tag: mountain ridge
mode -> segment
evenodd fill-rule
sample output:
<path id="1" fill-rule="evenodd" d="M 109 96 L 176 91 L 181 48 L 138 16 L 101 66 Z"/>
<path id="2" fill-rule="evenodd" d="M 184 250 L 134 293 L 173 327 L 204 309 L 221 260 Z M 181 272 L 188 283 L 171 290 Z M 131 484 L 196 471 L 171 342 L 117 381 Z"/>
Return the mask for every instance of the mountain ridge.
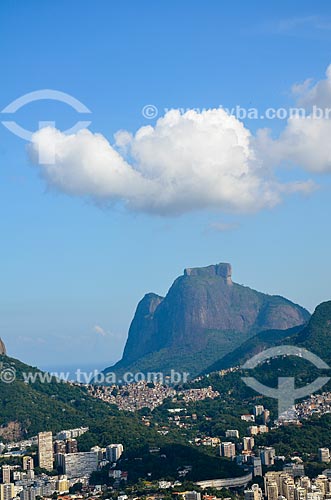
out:
<path id="1" fill-rule="evenodd" d="M 203 374 L 211 373 L 215 371 L 219 371 L 241 365 L 250 358 L 263 351 L 269 348 L 277 345 L 282 341 L 286 341 L 295 337 L 306 325 L 301 325 L 285 330 L 268 330 L 260 332 L 246 341 L 233 351 L 229 353 L 211 366 L 204 370 Z"/>
<path id="2" fill-rule="evenodd" d="M 192 376 L 197 374 L 236 348 L 251 337 L 264 330 L 277 329 L 283 330 L 306 323 L 310 317 L 309 311 L 281 296 L 265 294 L 236 283 L 232 281 L 232 269 L 230 263 L 220 263 L 201 268 L 188 268 L 175 280 L 165 297 L 152 293 L 147 293 L 138 304 L 129 332 L 122 359 L 113 366 L 105 369 L 104 373 L 113 372 L 120 375 L 127 371 L 158 371 L 167 372 L 171 369 L 189 372 Z"/>

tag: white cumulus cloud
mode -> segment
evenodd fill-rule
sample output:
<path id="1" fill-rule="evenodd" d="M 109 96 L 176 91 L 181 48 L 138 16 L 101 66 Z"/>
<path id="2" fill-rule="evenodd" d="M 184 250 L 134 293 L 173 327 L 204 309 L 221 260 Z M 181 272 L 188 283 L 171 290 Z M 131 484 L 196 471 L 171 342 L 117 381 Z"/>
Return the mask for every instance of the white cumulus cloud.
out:
<path id="1" fill-rule="evenodd" d="M 131 210 L 164 215 L 174 215 L 200 209 L 215 209 L 242 212 L 251 212 L 277 205 L 285 193 L 310 190 L 308 183 L 282 183 L 277 180 L 272 169 L 267 166 L 257 148 L 258 143 L 263 150 L 263 141 L 256 142 L 250 132 L 240 121 L 222 109 L 212 109 L 199 112 L 191 110 L 183 114 L 178 110 L 169 111 L 152 126 L 141 127 L 134 135 L 127 131 L 120 131 L 115 134 L 115 141 L 111 145 L 103 135 L 84 130 L 68 136 L 55 129 L 48 127 L 40 130 L 34 135 L 30 150 L 31 157 L 48 185 L 68 194 L 87 197 L 104 204 L 121 203 Z M 39 158 L 46 158 L 54 154 L 54 163 L 41 164 Z"/>
<path id="2" fill-rule="evenodd" d="M 313 79 L 310 78 L 305 80 L 303 83 L 293 85 L 292 90 L 294 96 L 296 97 L 298 106 L 301 106 L 308 109 L 312 109 L 313 106 L 323 109 L 327 108 L 331 108 L 331 65 L 329 65 L 326 71 L 326 78 L 317 82 L 313 85 Z"/>
<path id="3" fill-rule="evenodd" d="M 326 78 L 313 85 L 311 80 L 307 80 L 301 84 L 295 85 L 292 89 L 297 98 L 298 114 L 291 116 L 277 139 L 272 139 L 268 130 L 259 130 L 255 142 L 255 148 L 262 163 L 275 166 L 281 163 L 298 166 L 309 172 L 316 173 L 331 173 L 331 65 L 329 65 L 326 72 Z M 314 185 L 310 182 L 301 186 L 303 191 L 313 189 Z M 306 111 L 303 115 L 300 110 Z"/>
<path id="4" fill-rule="evenodd" d="M 331 120 L 325 119 L 315 119 L 311 117 L 305 118 L 293 118 L 289 120 L 287 125 L 276 144 L 277 155 L 282 159 L 300 166 L 309 171 L 317 173 L 322 173 L 331 172 Z"/>

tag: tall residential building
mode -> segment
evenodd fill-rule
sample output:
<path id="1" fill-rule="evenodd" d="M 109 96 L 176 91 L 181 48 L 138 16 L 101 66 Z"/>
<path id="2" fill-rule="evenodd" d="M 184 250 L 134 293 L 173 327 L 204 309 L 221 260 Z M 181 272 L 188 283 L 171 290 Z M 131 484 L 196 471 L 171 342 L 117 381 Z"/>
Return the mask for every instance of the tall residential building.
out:
<path id="1" fill-rule="evenodd" d="M 243 437 L 243 445 L 244 451 L 249 451 L 249 452 L 253 450 L 255 443 L 254 437 Z"/>
<path id="2" fill-rule="evenodd" d="M 288 477 L 282 480 L 282 493 L 285 497 L 288 500 L 295 500 L 295 487 L 294 480 L 292 477 Z"/>
<path id="3" fill-rule="evenodd" d="M 225 457 L 231 458 L 235 457 L 236 452 L 235 445 L 234 443 L 230 442 L 222 442 L 220 446 L 220 456 Z"/>
<path id="4" fill-rule="evenodd" d="M 275 455 L 275 449 L 272 447 L 264 447 L 259 449 L 259 455 L 261 459 L 263 465 L 268 466 L 274 465 Z"/>
<path id="5" fill-rule="evenodd" d="M 90 476 L 93 472 L 97 470 L 98 464 L 98 453 L 94 452 L 84 452 L 80 453 L 73 453 L 62 455 L 63 463 L 62 465 L 64 474 L 70 479 L 73 478 L 77 478 L 86 476 Z"/>
<path id="6" fill-rule="evenodd" d="M 277 489 L 279 493 L 279 495 L 282 495 L 281 486 L 283 476 L 284 477 L 289 477 L 289 475 L 279 471 L 271 471 L 273 472 L 269 472 L 265 473 L 264 478 L 264 490 L 266 494 L 267 492 L 267 485 L 270 483 L 275 482 L 277 486 Z"/>
<path id="7" fill-rule="evenodd" d="M 327 476 L 323 475 L 318 475 L 315 481 L 315 484 L 318 488 L 323 494 L 324 497 L 328 492 L 328 480 Z"/>
<path id="8" fill-rule="evenodd" d="M 38 434 L 38 447 L 39 465 L 40 467 L 49 471 L 53 470 L 53 447 L 52 432 L 42 432 Z"/>
<path id="9" fill-rule="evenodd" d="M 62 467 L 63 469 L 63 458 L 65 454 L 66 453 L 58 453 L 54 455 L 54 460 L 55 468 Z"/>
<path id="10" fill-rule="evenodd" d="M 330 462 L 330 452 L 329 448 L 319 448 L 318 451 L 318 458 L 320 462 Z"/>
<path id="11" fill-rule="evenodd" d="M 123 448 L 124 449 L 122 444 L 111 444 L 106 447 L 106 459 L 110 462 L 117 462 L 121 456 L 123 452 Z"/>
<path id="12" fill-rule="evenodd" d="M 3 465 L 2 468 L 2 483 L 6 484 L 11 483 L 11 467 L 8 465 Z"/>
<path id="13" fill-rule="evenodd" d="M 28 480 L 34 480 L 35 476 L 35 473 L 33 469 L 29 470 L 26 471 L 26 476 Z"/>
<path id="14" fill-rule="evenodd" d="M 268 500 L 278 500 L 278 489 L 277 482 L 275 481 L 268 481 L 267 484 L 266 491 L 266 495 Z"/>
<path id="15" fill-rule="evenodd" d="M 8 484 L 1 484 L 0 487 L 0 500 L 11 500 L 15 497 L 14 484 L 10 483 L 6 483 Z"/>
<path id="16" fill-rule="evenodd" d="M 107 452 L 106 448 L 102 448 L 98 446 L 95 446 L 90 449 L 91 452 L 96 452 L 98 455 L 98 460 L 101 461 L 105 459 L 106 458 L 107 460 Z"/>
<path id="17" fill-rule="evenodd" d="M 265 409 L 263 413 L 263 420 L 264 424 L 267 424 L 270 420 L 270 411 L 266 409 Z"/>
<path id="18" fill-rule="evenodd" d="M 20 500 L 36 500 L 36 492 L 34 487 L 30 487 L 28 488 L 24 488 L 20 493 Z"/>
<path id="19" fill-rule="evenodd" d="M 264 410 L 264 406 L 262 405 L 256 405 L 253 410 L 253 413 L 255 417 L 257 417 L 263 415 Z"/>
<path id="20" fill-rule="evenodd" d="M 64 441 L 60 440 L 56 440 L 55 442 L 54 440 L 54 454 L 61 454 L 59 453 L 65 454 L 66 452 L 66 445 Z"/>
<path id="21" fill-rule="evenodd" d="M 261 478 L 263 474 L 262 471 L 262 466 L 261 459 L 258 457 L 254 457 L 256 456 L 252 457 L 252 462 L 253 474 L 254 478 L 256 476 L 261 476 Z"/>
<path id="22" fill-rule="evenodd" d="M 294 495 L 295 500 L 306 500 L 307 498 L 307 490 L 304 488 L 299 486 L 295 488 Z"/>
<path id="23" fill-rule="evenodd" d="M 244 500 L 262 500 L 262 491 L 258 484 L 253 484 L 251 488 L 247 490 L 244 491 Z"/>
<path id="24" fill-rule="evenodd" d="M 68 479 L 66 475 L 61 475 L 63 476 L 59 476 L 58 481 L 57 479 L 55 487 L 57 492 L 61 493 L 68 492 L 69 490 L 69 483 Z"/>
<path id="25" fill-rule="evenodd" d="M 309 477 L 308 476 L 304 476 L 300 478 L 300 486 L 306 489 L 307 491 L 311 486 L 311 481 Z"/>
<path id="26" fill-rule="evenodd" d="M 34 469 L 34 462 L 33 457 L 28 456 L 24 456 L 23 459 L 23 470 L 28 471 L 30 471 Z"/>
<path id="27" fill-rule="evenodd" d="M 77 440 L 75 439 L 68 439 L 66 442 L 66 448 L 65 452 L 68 453 L 77 453 L 78 451 L 78 447 Z"/>

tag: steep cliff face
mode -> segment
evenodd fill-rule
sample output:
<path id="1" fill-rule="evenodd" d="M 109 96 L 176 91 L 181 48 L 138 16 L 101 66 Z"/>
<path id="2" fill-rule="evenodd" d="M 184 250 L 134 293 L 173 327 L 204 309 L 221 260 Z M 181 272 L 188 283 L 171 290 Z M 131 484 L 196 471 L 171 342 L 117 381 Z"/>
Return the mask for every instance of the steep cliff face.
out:
<path id="1" fill-rule="evenodd" d="M 146 295 L 138 305 L 129 333 L 122 360 L 109 370 L 123 369 L 154 370 L 185 369 L 197 373 L 224 355 L 230 352 L 259 331 L 274 329 L 285 329 L 306 323 L 311 315 L 305 309 L 279 296 L 270 296 L 232 282 L 231 265 L 222 263 L 204 268 L 185 269 L 183 276 L 176 279 L 165 298 L 152 294 Z M 196 362 L 200 365 L 195 367 Z"/>
<path id="2" fill-rule="evenodd" d="M 129 330 L 128 340 L 124 349 L 123 358 L 128 362 L 132 362 L 148 353 L 158 349 L 157 325 L 154 319 L 154 313 L 163 300 L 163 298 L 153 293 L 150 293 L 145 295 L 143 299 L 138 304 L 135 315 Z"/>
<path id="3" fill-rule="evenodd" d="M 4 343 L 2 339 L 0 337 L 0 355 L 6 355 L 6 348 Z"/>

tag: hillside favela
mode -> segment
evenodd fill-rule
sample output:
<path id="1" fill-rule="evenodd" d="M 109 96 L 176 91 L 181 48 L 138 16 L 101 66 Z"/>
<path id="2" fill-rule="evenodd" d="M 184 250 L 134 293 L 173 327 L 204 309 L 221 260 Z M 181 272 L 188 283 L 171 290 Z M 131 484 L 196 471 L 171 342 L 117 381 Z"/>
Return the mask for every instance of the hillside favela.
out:
<path id="1" fill-rule="evenodd" d="M 0 500 L 331 500 L 331 105 L 331 4 L 324 0 L 248 0 L 0 0 L 1 91 L 0 96 L 0 265 Z"/>

